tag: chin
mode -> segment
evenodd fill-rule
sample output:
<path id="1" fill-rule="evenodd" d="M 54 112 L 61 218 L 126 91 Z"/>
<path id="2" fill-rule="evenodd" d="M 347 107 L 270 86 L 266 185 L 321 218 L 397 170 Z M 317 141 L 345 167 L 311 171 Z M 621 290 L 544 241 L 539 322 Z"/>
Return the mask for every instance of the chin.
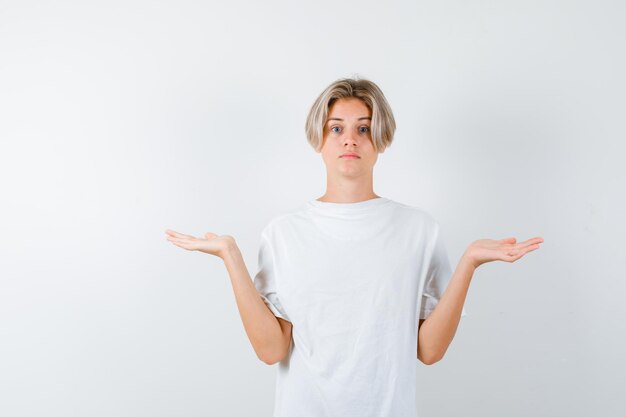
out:
<path id="1" fill-rule="evenodd" d="M 360 169 L 339 169 L 337 172 L 342 175 L 346 177 L 356 177 L 361 176 L 364 172 L 364 170 Z"/>

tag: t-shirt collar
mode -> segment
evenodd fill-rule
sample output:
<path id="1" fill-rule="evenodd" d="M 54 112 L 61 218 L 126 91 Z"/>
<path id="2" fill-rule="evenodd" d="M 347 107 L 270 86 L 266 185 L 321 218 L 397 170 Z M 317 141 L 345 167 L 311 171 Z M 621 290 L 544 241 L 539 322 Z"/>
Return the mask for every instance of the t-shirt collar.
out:
<path id="1" fill-rule="evenodd" d="M 390 201 L 388 198 L 382 197 L 378 197 L 358 202 L 348 203 L 324 202 L 314 199 L 308 202 L 309 206 L 327 211 L 336 212 L 348 212 L 368 210 L 384 205 Z"/>

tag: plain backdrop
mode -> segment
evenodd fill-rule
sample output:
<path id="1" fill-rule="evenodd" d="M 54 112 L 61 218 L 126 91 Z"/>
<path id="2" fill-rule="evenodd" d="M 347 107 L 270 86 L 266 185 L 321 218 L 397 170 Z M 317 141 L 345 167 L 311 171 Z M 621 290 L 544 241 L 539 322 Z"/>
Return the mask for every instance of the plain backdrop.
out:
<path id="1" fill-rule="evenodd" d="M 392 106 L 398 126 L 393 144 L 380 156 L 374 172 L 375 193 L 428 211 L 441 223 L 453 267 L 474 239 L 543 236 L 543 246 L 514 263 L 491 262 L 476 270 L 466 301 L 467 312 L 444 359 L 429 367 L 418 361 L 420 417 L 484 416 L 623 416 L 625 359 L 625 221 L 626 5 L 623 1 L 251 1 L 0 1 L 0 415 L 61 417 L 272 416 L 276 368 L 258 360 L 243 329 L 226 269 L 218 257 L 185 250 L 165 241 L 165 228 L 198 236 L 209 231 L 236 237 L 252 277 L 256 270 L 260 231 L 273 216 L 325 194 L 325 164 L 305 140 L 304 122 L 312 101 L 332 80 L 355 75 L 377 82 Z"/>

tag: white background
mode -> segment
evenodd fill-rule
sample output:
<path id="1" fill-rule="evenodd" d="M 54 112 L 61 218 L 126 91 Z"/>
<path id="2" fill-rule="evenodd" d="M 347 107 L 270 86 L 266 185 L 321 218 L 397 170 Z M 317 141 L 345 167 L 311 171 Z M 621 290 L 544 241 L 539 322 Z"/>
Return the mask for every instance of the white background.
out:
<path id="1" fill-rule="evenodd" d="M 472 416 L 625 416 L 623 377 L 625 370 L 625 183 L 626 5 L 620 1 L 250 1 L 0 1 L 0 416 L 271 416 L 276 368 L 258 360 L 243 329 L 227 273 L 220 258 L 179 248 L 165 240 L 166 228 L 198 236 L 208 231 L 236 236 L 251 275 L 255 273 L 260 231 L 273 216 L 325 193 L 325 167 L 304 137 L 304 120 L 315 97 L 336 78 L 355 75 L 373 80 L 384 90 L 398 122 L 396 138 L 375 166 L 375 193 L 430 211 L 441 224 L 453 266 L 473 239 L 543 236 L 544 244 L 515 263 L 492 262 L 477 269 L 466 300 L 467 312 L 444 359 L 431 367 L 419 363 L 419 417 Z"/>

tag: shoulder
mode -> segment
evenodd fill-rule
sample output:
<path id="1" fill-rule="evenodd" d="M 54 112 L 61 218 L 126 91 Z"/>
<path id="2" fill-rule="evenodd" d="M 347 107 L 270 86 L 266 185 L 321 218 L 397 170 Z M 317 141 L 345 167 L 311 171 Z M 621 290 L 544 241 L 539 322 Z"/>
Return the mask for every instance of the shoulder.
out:
<path id="1" fill-rule="evenodd" d="M 411 221 L 424 228 L 432 233 L 436 232 L 439 226 L 439 224 L 435 217 L 427 210 L 419 206 L 415 206 L 395 201 L 392 200 L 394 209 L 394 217 L 396 216 L 404 221 Z"/>
<path id="2" fill-rule="evenodd" d="M 269 238 L 274 237 L 276 233 L 280 233 L 281 230 L 289 226 L 300 219 L 305 218 L 309 209 L 308 204 L 301 204 L 301 205 L 285 210 L 281 211 L 270 218 L 262 230 L 261 235 Z"/>

